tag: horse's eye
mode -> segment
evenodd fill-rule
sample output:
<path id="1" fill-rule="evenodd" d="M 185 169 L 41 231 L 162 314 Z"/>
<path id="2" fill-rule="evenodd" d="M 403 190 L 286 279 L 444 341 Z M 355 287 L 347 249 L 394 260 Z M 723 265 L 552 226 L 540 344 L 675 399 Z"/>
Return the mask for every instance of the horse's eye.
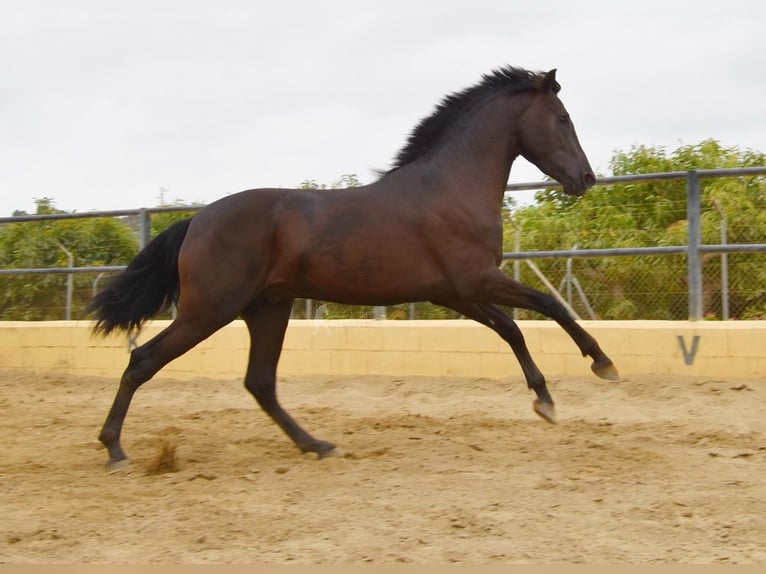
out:
<path id="1" fill-rule="evenodd" d="M 567 114 L 563 114 L 559 116 L 559 119 L 560 123 L 565 124 L 569 122 L 569 115 Z"/>

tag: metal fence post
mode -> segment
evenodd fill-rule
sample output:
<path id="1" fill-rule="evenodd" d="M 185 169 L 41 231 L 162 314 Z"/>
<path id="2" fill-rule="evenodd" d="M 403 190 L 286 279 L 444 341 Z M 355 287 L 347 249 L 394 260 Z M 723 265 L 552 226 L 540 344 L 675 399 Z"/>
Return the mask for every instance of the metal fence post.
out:
<path id="1" fill-rule="evenodd" d="M 138 215 L 139 219 L 139 249 L 142 251 L 151 239 L 151 224 L 149 211 L 145 208 L 141 208 Z"/>
<path id="2" fill-rule="evenodd" d="M 514 278 L 517 282 L 521 283 L 521 261 L 517 259 L 513 261 L 513 268 Z M 515 230 L 515 241 L 514 245 L 515 253 L 521 252 L 521 229 L 517 227 Z M 519 308 L 513 308 L 513 319 L 518 320 L 520 315 Z"/>
<path id="3" fill-rule="evenodd" d="M 71 316 L 73 293 L 73 273 L 67 273 L 66 290 L 65 320 L 71 320 Z M 58 247 L 66 254 L 68 261 L 68 265 L 70 269 L 74 267 L 74 255 L 58 240 Z"/>
<path id="4" fill-rule="evenodd" d="M 688 240 L 687 262 L 688 274 L 689 320 L 701 320 L 703 316 L 703 291 L 701 241 L 701 188 L 699 176 L 696 170 L 690 170 L 687 174 L 687 206 Z"/>
<path id="5" fill-rule="evenodd" d="M 721 263 L 721 320 L 729 320 L 730 316 L 729 307 L 729 291 L 728 268 L 728 254 L 725 252 L 720 255 Z M 727 217 L 725 212 L 717 200 L 713 198 L 713 203 L 721 218 L 720 225 L 720 244 L 724 246 L 728 244 L 728 232 Z"/>

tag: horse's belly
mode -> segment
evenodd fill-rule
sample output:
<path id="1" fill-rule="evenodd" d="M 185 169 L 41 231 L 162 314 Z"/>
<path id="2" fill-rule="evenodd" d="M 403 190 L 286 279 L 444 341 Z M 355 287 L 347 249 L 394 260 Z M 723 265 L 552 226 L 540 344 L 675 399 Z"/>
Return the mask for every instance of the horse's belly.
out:
<path id="1" fill-rule="evenodd" d="M 336 258 L 318 258 L 311 260 L 305 265 L 297 278 L 295 296 L 348 304 L 361 304 L 384 305 L 443 297 L 450 287 L 442 274 L 430 265 L 420 263 L 412 259 L 372 255 L 343 261 Z"/>

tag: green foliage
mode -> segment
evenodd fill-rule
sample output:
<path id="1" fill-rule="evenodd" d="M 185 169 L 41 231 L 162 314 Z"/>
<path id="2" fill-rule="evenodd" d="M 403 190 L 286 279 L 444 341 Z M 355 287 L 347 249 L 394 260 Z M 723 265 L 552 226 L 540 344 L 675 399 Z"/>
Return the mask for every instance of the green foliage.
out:
<path id="1" fill-rule="evenodd" d="M 175 222 L 190 218 L 199 210 L 197 209 L 190 210 L 163 212 L 152 214 L 151 219 L 151 238 L 155 237 Z M 160 207 L 175 207 L 185 206 L 189 205 L 181 200 L 178 200 L 172 204 L 163 205 Z M 190 206 L 202 208 L 203 204 L 194 203 Z"/>
<path id="2" fill-rule="evenodd" d="M 582 198 L 572 198 L 553 188 L 538 192 L 535 205 L 518 207 L 509 197 L 503 207 L 505 227 L 504 251 L 514 251 L 518 240 L 521 251 L 686 245 L 688 232 L 685 180 L 596 186 Z M 543 259 L 534 262 L 557 289 L 574 292 L 573 306 L 586 318 L 586 306 L 577 298 L 573 277 L 598 316 L 605 319 L 686 319 L 688 311 L 686 258 L 682 255 L 629 257 L 577 258 L 571 262 L 571 276 L 564 260 Z M 70 252 L 76 266 L 126 265 L 139 250 L 136 218 L 89 218 L 58 221 L 14 223 L 0 225 L 0 268 L 68 267 Z M 720 243 L 723 217 L 728 225 L 726 240 L 730 243 L 762 243 L 766 238 L 766 177 L 702 179 L 702 243 Z M 669 152 L 663 147 L 636 146 L 615 154 L 609 165 L 615 175 L 766 165 L 766 154 L 724 147 L 712 139 Z M 64 315 L 67 276 L 43 275 L 0 276 L 0 320 L 61 319 Z M 731 317 L 745 319 L 766 317 L 766 254 L 728 254 Z M 709 319 L 721 317 L 721 255 L 708 254 L 703 261 L 705 315 Z M 374 308 L 312 301 L 307 318 L 374 318 Z M 98 274 L 74 274 L 73 317 L 77 319 L 90 298 Z M 151 215 L 151 235 L 155 236 L 174 222 L 194 215 L 196 209 Z M 362 186 L 355 174 L 345 174 L 329 186 L 304 179 L 301 189 L 324 190 Z M 423 302 L 413 304 L 416 319 L 456 318 L 457 313 Z M 548 290 L 525 263 L 503 265 L 509 275 L 517 265 L 523 282 L 544 291 Z M 407 304 L 387 307 L 388 319 L 408 319 L 413 307 Z M 62 213 L 51 198 L 36 199 L 38 214 Z M 306 316 L 306 301 L 298 300 L 293 311 L 297 319 Z M 534 314 L 522 311 L 521 318 L 540 318 Z"/>
<path id="3" fill-rule="evenodd" d="M 114 218 L 87 218 L 71 220 L 11 223 L 0 226 L 0 269 L 26 268 L 68 267 L 70 253 L 76 266 L 106 266 L 125 265 L 137 252 L 138 248 L 135 234 L 125 222 Z M 66 275 L 62 274 L 36 275 L 0 276 L 0 320 L 35 320 L 63 318 L 66 293 Z M 91 296 L 94 276 L 79 274 L 74 274 L 73 317 L 77 317 Z M 64 213 L 55 208 L 53 200 L 44 198 L 36 200 L 38 214 Z"/>
<path id="4" fill-rule="evenodd" d="M 547 190 L 537 195 L 538 204 L 515 210 L 511 220 L 521 232 L 521 251 L 582 248 L 635 247 L 683 245 L 687 242 L 686 181 L 668 181 L 595 186 L 582 198 L 574 200 L 558 190 Z M 641 256 L 575 260 L 574 272 L 595 310 L 602 318 L 625 319 L 686 319 L 688 312 L 685 257 Z M 766 237 L 766 180 L 762 177 L 704 179 L 702 185 L 702 243 L 720 243 L 722 212 L 728 223 L 728 243 L 762 243 Z M 722 147 L 716 140 L 705 140 L 699 144 L 681 147 L 670 154 L 662 147 L 634 146 L 630 151 L 616 153 L 610 165 L 615 175 L 758 166 L 766 165 L 766 154 Z M 732 279 L 731 308 L 734 317 L 766 315 L 766 256 L 759 254 L 729 256 L 729 274 Z M 720 318 L 720 255 L 709 255 L 704 258 L 705 305 L 708 312 Z M 545 260 L 538 264 L 551 280 L 563 275 L 556 262 Z M 514 249 L 515 229 L 506 227 L 505 250 Z M 522 280 L 533 285 L 537 280 L 528 274 Z"/>

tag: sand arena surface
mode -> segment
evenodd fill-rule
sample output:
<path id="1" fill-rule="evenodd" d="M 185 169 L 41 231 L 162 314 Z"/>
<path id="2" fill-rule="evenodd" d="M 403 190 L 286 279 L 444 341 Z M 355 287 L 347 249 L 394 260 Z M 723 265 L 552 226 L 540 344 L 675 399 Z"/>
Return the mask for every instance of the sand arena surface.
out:
<path id="1" fill-rule="evenodd" d="M 258 407 L 239 381 L 197 380 L 185 383 L 159 377 L 138 392 L 124 428 L 123 444 L 133 463 L 127 470 L 110 475 L 103 470 L 106 454 L 95 440 L 116 389 L 116 380 L 0 371 L 0 562 L 241 563 L 373 563 L 618 562 L 766 563 L 766 380 L 731 381 L 651 376 L 614 384 L 589 377 L 549 382 L 558 406 L 559 426 L 548 425 L 531 412 L 532 395 L 518 376 L 497 381 L 471 378 L 313 377 L 280 380 L 282 404 L 311 432 L 342 447 L 345 457 L 321 460 L 300 453 Z M 164 440 L 177 447 L 178 472 L 146 474 Z"/>

